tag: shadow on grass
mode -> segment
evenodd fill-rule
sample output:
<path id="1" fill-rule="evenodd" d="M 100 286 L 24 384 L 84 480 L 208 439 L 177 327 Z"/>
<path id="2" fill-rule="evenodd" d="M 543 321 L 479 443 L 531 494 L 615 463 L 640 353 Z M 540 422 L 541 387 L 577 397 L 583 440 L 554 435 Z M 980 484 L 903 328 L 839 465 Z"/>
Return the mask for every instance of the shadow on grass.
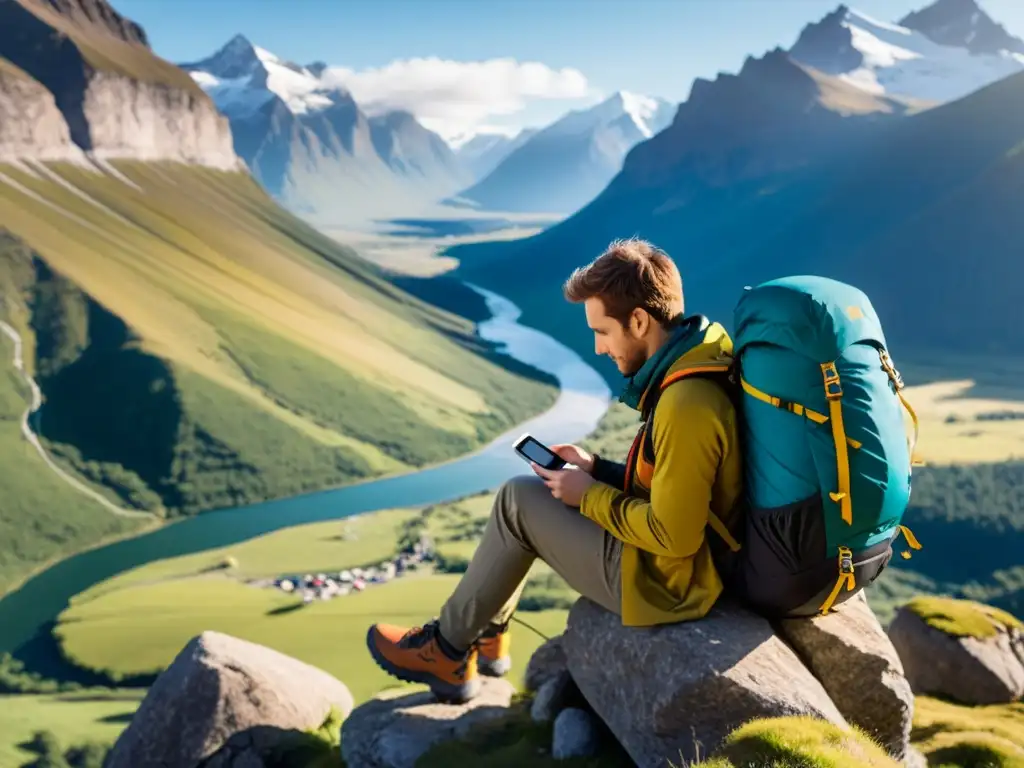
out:
<path id="1" fill-rule="evenodd" d="M 277 616 L 290 614 L 304 607 L 304 603 L 295 603 L 277 607 L 270 610 L 265 614 L 268 616 Z"/>

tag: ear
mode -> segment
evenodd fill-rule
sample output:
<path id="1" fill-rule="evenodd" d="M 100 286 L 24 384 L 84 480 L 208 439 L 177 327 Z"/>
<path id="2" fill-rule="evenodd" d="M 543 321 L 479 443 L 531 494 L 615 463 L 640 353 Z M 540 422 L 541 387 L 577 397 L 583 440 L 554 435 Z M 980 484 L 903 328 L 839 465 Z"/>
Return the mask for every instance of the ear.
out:
<path id="1" fill-rule="evenodd" d="M 631 313 L 629 319 L 629 326 L 632 333 L 635 337 L 640 338 L 644 336 L 649 330 L 652 320 L 651 316 L 643 308 L 635 308 Z"/>

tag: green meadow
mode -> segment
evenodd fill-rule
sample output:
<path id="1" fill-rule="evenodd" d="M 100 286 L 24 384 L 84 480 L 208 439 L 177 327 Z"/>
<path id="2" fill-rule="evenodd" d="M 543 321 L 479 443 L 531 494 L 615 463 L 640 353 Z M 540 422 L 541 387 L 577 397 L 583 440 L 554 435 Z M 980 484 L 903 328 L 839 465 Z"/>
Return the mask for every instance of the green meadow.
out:
<path id="1" fill-rule="evenodd" d="M 169 664 L 189 639 L 205 630 L 216 630 L 261 643 L 326 670 L 345 682 L 359 702 L 383 691 L 417 690 L 386 675 L 371 663 L 365 647 L 365 629 L 376 620 L 415 626 L 437 613 L 474 550 L 491 505 L 492 494 L 487 493 L 420 509 L 390 509 L 342 520 L 293 527 L 227 547 L 152 563 L 119 575 L 78 595 L 60 618 L 54 633 L 66 658 L 83 668 L 106 675 L 112 687 L 97 697 L 81 691 L 18 696 L 31 705 L 0 716 L 0 742 L 27 761 L 32 756 L 15 746 L 34 732 L 54 727 L 56 713 L 65 712 L 73 719 L 66 740 L 112 741 L 139 696 L 138 689 L 117 688 L 117 680 L 134 675 L 154 675 Z M 1018 705 L 984 708 L 962 707 L 921 697 L 915 717 L 914 741 L 924 752 L 945 756 L 955 749 L 987 749 L 1011 766 L 1024 745 L 1013 733 L 1024 717 Z M 368 586 L 365 591 L 303 605 L 302 598 L 265 585 L 274 578 L 378 564 L 424 533 L 430 534 L 439 558 L 387 583 Z M 523 623 L 513 623 L 513 684 L 521 685 L 525 662 L 544 638 L 563 631 L 568 608 L 577 595 L 541 562 L 531 572 L 517 616 Z M 511 765 L 550 741 L 550 727 L 529 724 L 522 703 L 509 717 L 466 744 L 438 748 L 424 764 L 430 766 L 472 752 L 491 765 Z M 911 570 L 927 562 L 920 553 L 896 565 L 870 594 L 872 606 L 883 618 L 912 597 L 938 588 L 938 576 Z M 813 752 L 826 734 L 800 732 L 794 725 L 770 723 L 737 732 L 731 755 L 785 743 Z M 615 405 L 584 444 L 613 458 L 623 457 L 636 422 L 634 413 Z M 941 513 L 954 520 L 965 515 L 951 508 Z"/>
<path id="2" fill-rule="evenodd" d="M 154 520 L 119 518 L 62 483 L 19 435 L 19 422 L 30 402 L 28 389 L 13 367 L 11 341 L 0 336 L 0 494 L 16 501 L 0 510 L 0 557 L 0 595 L 49 561 L 159 521 L 408 471 L 469 453 L 509 427 L 550 406 L 557 395 L 553 379 L 497 355 L 475 337 L 473 323 L 402 292 L 373 265 L 278 207 L 249 176 L 165 163 L 115 163 L 119 177 L 70 164 L 0 165 L 0 315 L 23 339 L 26 369 L 41 386 L 45 404 L 34 426 L 57 465 L 122 508 L 151 513 Z"/>

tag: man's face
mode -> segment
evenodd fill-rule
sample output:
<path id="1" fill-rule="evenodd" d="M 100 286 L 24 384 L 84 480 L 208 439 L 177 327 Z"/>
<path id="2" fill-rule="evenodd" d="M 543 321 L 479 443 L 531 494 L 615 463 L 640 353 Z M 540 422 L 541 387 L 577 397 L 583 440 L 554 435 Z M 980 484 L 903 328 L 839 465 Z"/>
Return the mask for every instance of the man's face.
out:
<path id="1" fill-rule="evenodd" d="M 642 312 L 635 312 L 625 326 L 616 319 L 607 315 L 602 300 L 596 297 L 584 301 L 587 322 L 595 336 L 595 354 L 609 356 L 616 364 L 620 372 L 625 376 L 631 376 L 647 361 L 647 345 L 644 337 L 647 315 Z"/>

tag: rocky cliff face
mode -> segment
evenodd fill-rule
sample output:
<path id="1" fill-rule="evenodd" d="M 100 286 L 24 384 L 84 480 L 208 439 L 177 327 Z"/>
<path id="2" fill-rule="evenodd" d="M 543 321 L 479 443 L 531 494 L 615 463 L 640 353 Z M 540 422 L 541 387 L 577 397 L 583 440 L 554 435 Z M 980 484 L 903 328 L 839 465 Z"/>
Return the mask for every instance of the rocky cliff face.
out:
<path id="1" fill-rule="evenodd" d="M 965 47 L 973 53 L 998 53 L 1002 51 L 1024 54 L 1024 41 L 1010 34 L 1004 26 L 994 21 L 975 0 L 936 0 L 938 1 L 920 10 L 909 13 L 899 21 L 899 25 L 921 32 L 939 44 L 948 46 Z"/>
<path id="2" fill-rule="evenodd" d="M 231 129 L 210 100 L 185 72 L 154 55 L 140 26 L 120 16 L 103 0 L 0 0 L 0 54 L 46 89 L 67 126 L 71 142 L 80 149 L 106 159 L 174 160 L 231 170 L 242 167 L 232 148 Z M 23 91 L 8 96 L 8 109 L 26 114 L 41 97 L 36 89 L 35 96 Z M 48 150 L 38 136 L 17 156 L 42 157 Z"/>
<path id="3" fill-rule="evenodd" d="M 92 29 L 102 30 L 125 42 L 136 43 L 148 48 L 149 42 L 142 27 L 121 15 L 103 0 L 25 0 L 25 5 L 45 12 L 52 11 L 68 22 L 87 30 Z"/>
<path id="4" fill-rule="evenodd" d="M 21 70 L 0 58 L 0 162 L 11 161 L 27 157 L 51 160 L 63 160 L 72 159 L 81 153 L 71 140 L 67 124 L 57 107 L 51 93 Z"/>
<path id="5" fill-rule="evenodd" d="M 233 149 L 230 126 L 208 98 L 174 88 L 132 80 L 115 74 L 98 73 L 90 80 L 83 106 L 84 117 L 89 129 L 89 147 L 98 158 L 131 158 L 149 161 L 171 159 L 229 170 L 241 167 Z"/>
<path id="6" fill-rule="evenodd" d="M 306 67 L 282 58 L 238 35 L 207 59 L 179 64 L 230 119 L 235 149 L 267 191 L 289 208 L 329 226 L 391 215 L 397 210 L 418 211 L 469 183 L 471 176 L 446 143 L 407 112 L 395 111 L 370 116 L 332 76 L 322 61 Z"/>
<path id="7" fill-rule="evenodd" d="M 626 158 L 621 173 L 608 190 L 674 186 L 679 182 L 720 187 L 801 166 L 815 153 L 832 151 L 858 134 L 862 120 L 878 120 L 903 109 L 884 97 L 876 97 L 801 66 L 779 48 L 760 58 L 748 57 L 738 74 L 722 74 L 713 81 L 695 79 L 688 100 L 680 106 L 672 125 L 648 141 L 638 144 Z"/>

